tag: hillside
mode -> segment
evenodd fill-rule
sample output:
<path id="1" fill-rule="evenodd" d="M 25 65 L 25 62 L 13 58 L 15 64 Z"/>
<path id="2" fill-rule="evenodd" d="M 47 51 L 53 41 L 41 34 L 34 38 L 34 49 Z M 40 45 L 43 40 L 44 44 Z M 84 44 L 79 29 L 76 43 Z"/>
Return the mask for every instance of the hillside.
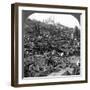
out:
<path id="1" fill-rule="evenodd" d="M 51 24 L 47 24 L 47 23 L 34 20 L 27 19 L 23 27 L 24 27 L 24 76 L 27 77 L 32 77 L 47 76 L 53 72 L 59 72 L 63 69 L 66 69 L 68 67 L 73 68 L 72 75 L 75 74 L 80 74 L 80 66 L 78 66 L 76 62 L 74 63 L 71 62 L 70 59 L 73 60 L 71 59 L 73 56 L 75 61 L 78 58 L 76 57 L 80 57 L 80 31 L 77 27 L 73 28 L 70 28 L 60 24 L 54 24 L 56 23 Z M 74 71 L 77 67 L 78 70 L 74 72 Z M 69 61 L 68 59 L 69 57 Z M 80 59 L 79 60 L 80 62 Z"/>

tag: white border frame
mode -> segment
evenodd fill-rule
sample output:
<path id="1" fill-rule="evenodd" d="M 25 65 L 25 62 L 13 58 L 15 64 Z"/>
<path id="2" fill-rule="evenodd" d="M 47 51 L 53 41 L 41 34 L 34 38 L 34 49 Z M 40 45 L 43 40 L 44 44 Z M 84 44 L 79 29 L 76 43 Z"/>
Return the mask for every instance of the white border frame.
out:
<path id="1" fill-rule="evenodd" d="M 18 83 L 21 84 L 27 84 L 42 83 L 54 82 L 58 82 L 73 81 L 78 81 L 85 80 L 85 52 L 86 54 L 85 49 L 85 10 L 80 10 L 66 9 L 52 8 L 48 8 L 34 7 L 27 7 L 19 6 L 18 9 L 18 25 L 19 23 L 18 30 L 18 36 L 19 34 L 18 38 L 19 36 L 18 45 L 19 46 L 18 53 L 18 57 L 19 55 L 18 60 Z M 68 12 L 77 13 L 82 13 L 81 18 L 81 31 L 82 29 L 81 34 L 81 75 L 79 76 L 62 76 L 58 78 L 59 77 L 51 78 L 30 78 L 32 79 L 28 78 L 24 78 L 23 80 L 22 75 L 22 10 L 28 10 L 43 11 L 49 11 L 54 12 L 52 11 L 57 12 L 66 12 L 70 13 Z"/>

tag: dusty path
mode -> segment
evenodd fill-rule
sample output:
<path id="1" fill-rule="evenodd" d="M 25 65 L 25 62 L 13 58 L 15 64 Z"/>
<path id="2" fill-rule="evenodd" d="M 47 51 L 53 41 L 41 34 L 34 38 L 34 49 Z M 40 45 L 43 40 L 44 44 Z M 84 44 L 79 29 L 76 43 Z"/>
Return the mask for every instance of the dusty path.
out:
<path id="1" fill-rule="evenodd" d="M 67 67 L 66 69 L 62 69 L 62 70 L 58 72 L 54 72 L 47 76 L 60 76 L 66 72 L 67 70 L 70 74 L 71 72 L 72 74 L 73 68 L 71 68 Z"/>

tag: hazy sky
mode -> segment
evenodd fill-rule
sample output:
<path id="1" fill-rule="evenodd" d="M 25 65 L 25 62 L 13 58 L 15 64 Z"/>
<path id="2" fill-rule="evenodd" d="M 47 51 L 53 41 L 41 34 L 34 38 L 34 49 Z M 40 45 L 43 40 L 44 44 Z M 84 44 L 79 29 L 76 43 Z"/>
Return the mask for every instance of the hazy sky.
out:
<path id="1" fill-rule="evenodd" d="M 79 29 L 80 27 L 78 20 L 73 16 L 68 14 L 57 14 L 43 13 L 35 13 L 31 15 L 27 18 L 30 18 L 31 20 L 35 19 L 42 22 L 43 21 L 48 20 L 50 17 L 52 21 L 53 19 L 55 23 L 61 23 L 63 25 L 73 28 L 74 28 L 76 25 Z M 48 22 L 51 23 L 53 22 Z"/>

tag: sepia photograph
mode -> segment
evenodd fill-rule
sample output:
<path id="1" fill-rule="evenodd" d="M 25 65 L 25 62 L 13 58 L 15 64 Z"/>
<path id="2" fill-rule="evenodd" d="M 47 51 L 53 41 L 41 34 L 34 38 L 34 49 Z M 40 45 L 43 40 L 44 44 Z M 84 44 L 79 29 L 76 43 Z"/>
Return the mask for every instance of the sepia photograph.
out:
<path id="1" fill-rule="evenodd" d="M 87 31 L 87 7 L 66 6 L 52 5 L 33 4 L 15 3 L 17 4 L 12 4 L 12 12 L 11 16 L 12 24 L 12 32 L 11 30 L 12 37 L 12 52 L 11 56 L 12 60 L 11 65 L 11 74 L 12 86 L 28 86 L 33 85 L 31 86 L 42 85 L 51 85 L 58 84 L 79 83 L 86 83 L 87 81 Z"/>

